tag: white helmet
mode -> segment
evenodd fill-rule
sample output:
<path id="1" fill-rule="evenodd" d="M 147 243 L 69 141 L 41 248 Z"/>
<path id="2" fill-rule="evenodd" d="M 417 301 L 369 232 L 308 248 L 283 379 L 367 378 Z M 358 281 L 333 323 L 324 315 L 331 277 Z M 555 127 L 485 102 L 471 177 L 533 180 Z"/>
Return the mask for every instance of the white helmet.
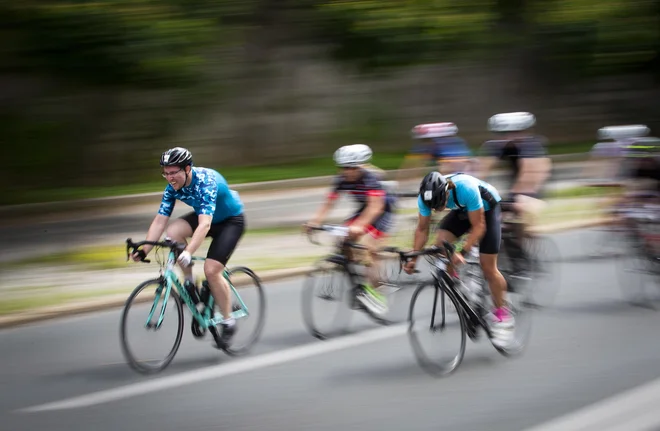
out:
<path id="1" fill-rule="evenodd" d="M 526 112 L 514 112 L 510 113 L 502 113 L 492 116 L 488 121 L 488 130 L 494 132 L 514 132 L 527 130 L 535 125 L 536 120 L 533 114 Z"/>
<path id="2" fill-rule="evenodd" d="M 648 127 L 644 125 L 623 125 L 619 126 L 612 126 L 604 127 L 598 130 L 598 135 L 600 139 L 604 139 L 621 140 L 642 137 L 648 135 L 649 131 L 650 131 Z"/>
<path id="3" fill-rule="evenodd" d="M 449 122 L 442 122 L 440 123 L 421 124 L 414 127 L 411 131 L 412 137 L 416 139 L 432 138 L 453 136 L 457 134 L 458 130 L 457 126 L 453 123 Z"/>
<path id="4" fill-rule="evenodd" d="M 340 167 L 356 167 L 367 163 L 371 158 L 373 153 L 369 146 L 362 144 L 356 144 L 354 145 L 344 146 L 335 151 L 333 158 L 336 165 Z"/>

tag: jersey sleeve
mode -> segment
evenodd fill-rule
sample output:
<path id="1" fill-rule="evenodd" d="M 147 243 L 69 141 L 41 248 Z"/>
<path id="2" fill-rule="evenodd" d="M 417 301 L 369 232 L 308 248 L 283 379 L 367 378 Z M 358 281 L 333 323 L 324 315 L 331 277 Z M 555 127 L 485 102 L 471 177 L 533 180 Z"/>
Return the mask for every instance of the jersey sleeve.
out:
<path id="1" fill-rule="evenodd" d="M 170 217 L 173 211 L 176 200 L 172 187 L 168 185 L 165 190 L 163 194 L 160 206 L 158 212 L 158 214 L 163 216 Z"/>
<path id="2" fill-rule="evenodd" d="M 333 180 L 332 188 L 331 189 L 328 193 L 327 198 L 331 200 L 336 200 L 339 196 L 339 194 L 342 188 L 343 181 L 341 177 L 340 176 L 336 176 Z"/>
<path id="3" fill-rule="evenodd" d="M 364 179 L 364 183 L 366 188 L 366 192 L 367 196 L 384 197 L 386 193 L 380 181 L 374 172 L 366 171 Z"/>
<path id="4" fill-rule="evenodd" d="M 457 190 L 457 198 L 465 207 L 468 212 L 475 211 L 480 209 L 484 207 L 481 197 L 479 189 L 477 185 L 471 182 L 465 182 L 460 184 L 462 185 Z"/>
<path id="5" fill-rule="evenodd" d="M 483 157 L 494 157 L 499 158 L 501 154 L 502 150 L 502 145 L 500 141 L 489 140 L 482 145 L 479 150 L 479 154 Z"/>
<path id="6" fill-rule="evenodd" d="M 423 201 L 421 195 L 418 195 L 417 205 L 418 205 L 419 214 L 425 217 L 427 217 L 431 216 L 431 210 Z"/>
<path id="7" fill-rule="evenodd" d="M 212 216 L 215 214 L 216 206 L 216 201 L 219 195 L 221 196 L 229 194 L 228 184 L 220 183 L 220 185 L 212 175 L 200 176 L 199 194 L 200 192 L 200 202 L 198 215 L 207 215 Z"/>
<path id="8" fill-rule="evenodd" d="M 520 146 L 520 151 L 519 156 L 522 158 L 537 158 L 546 156 L 546 150 L 542 141 L 537 139 L 531 139 L 528 141 L 524 142 L 524 144 Z"/>

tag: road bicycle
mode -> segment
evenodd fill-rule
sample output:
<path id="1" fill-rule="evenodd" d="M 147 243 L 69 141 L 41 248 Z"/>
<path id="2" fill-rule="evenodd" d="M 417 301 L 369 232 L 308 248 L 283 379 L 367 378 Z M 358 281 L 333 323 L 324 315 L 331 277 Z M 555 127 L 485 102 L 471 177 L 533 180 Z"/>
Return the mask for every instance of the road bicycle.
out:
<path id="1" fill-rule="evenodd" d="M 153 373 L 161 371 L 167 367 L 175 357 L 181 343 L 184 329 L 184 303 L 192 315 L 191 332 L 196 339 L 203 339 L 208 329 L 212 336 L 216 347 L 233 356 L 244 355 L 258 339 L 262 331 L 265 317 L 266 301 L 261 281 L 253 271 L 246 267 L 225 268 L 223 275 L 228 282 L 231 289 L 232 315 L 236 320 L 236 333 L 228 345 L 222 341 L 218 326 L 224 319 L 211 294 L 207 281 L 203 282 L 199 295 L 201 301 L 196 305 L 187 290 L 180 281 L 174 270 L 178 257 L 186 245 L 167 238 L 163 241 L 147 241 L 133 242 L 130 238 L 126 240 L 127 258 L 145 245 L 156 246 L 156 257 L 160 248 L 169 249 L 166 260 L 159 260 L 160 276 L 145 281 L 136 287 L 126 301 L 121 318 L 120 333 L 122 352 L 131 367 L 140 373 Z M 174 344 L 163 359 L 155 360 L 140 360 L 134 353 L 135 346 L 131 346 L 127 339 L 129 331 L 127 327 L 129 312 L 134 306 L 143 302 L 151 306 L 140 310 L 145 314 L 140 320 L 147 331 L 159 331 L 165 319 L 165 314 L 171 298 L 173 299 L 175 310 L 174 316 L 178 319 Z M 249 307 L 238 292 L 249 286 L 253 288 Z M 150 294 L 145 301 L 137 296 L 144 292 Z M 207 258 L 194 256 L 193 261 L 203 261 Z M 247 322 L 252 323 L 253 329 L 248 329 Z M 147 258 L 142 262 L 149 263 Z"/>

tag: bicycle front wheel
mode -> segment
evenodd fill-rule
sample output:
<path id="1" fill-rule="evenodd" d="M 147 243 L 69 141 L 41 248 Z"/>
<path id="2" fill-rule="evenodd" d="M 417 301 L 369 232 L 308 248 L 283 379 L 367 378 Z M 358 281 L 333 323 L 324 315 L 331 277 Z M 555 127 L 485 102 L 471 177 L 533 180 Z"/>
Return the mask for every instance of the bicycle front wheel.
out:
<path id="1" fill-rule="evenodd" d="M 236 267 L 228 270 L 228 277 L 232 287 L 232 314 L 236 320 L 236 331 L 229 344 L 222 349 L 229 355 L 238 356 L 247 353 L 260 337 L 265 323 L 266 303 L 264 291 L 259 278 L 253 271 L 245 267 Z"/>
<path id="2" fill-rule="evenodd" d="M 308 275 L 303 285 L 302 296 L 302 311 L 303 321 L 309 332 L 315 337 L 322 340 L 345 333 L 350 322 L 350 311 L 349 302 L 352 302 L 352 284 L 349 276 L 344 267 L 340 264 L 327 259 L 322 259 Z"/>
<path id="3" fill-rule="evenodd" d="M 170 290 L 169 298 L 165 297 L 167 289 L 164 279 L 158 278 L 145 281 L 135 288 L 127 300 L 121 317 L 120 336 L 122 351 L 129 365 L 135 370 L 144 374 L 155 373 L 163 370 L 170 364 L 177 352 L 181 342 L 184 328 L 183 306 L 180 297 L 174 289 Z M 141 336 L 134 340 L 128 340 L 134 336 Z"/>
<path id="4" fill-rule="evenodd" d="M 414 293 L 410 305 L 408 335 L 414 353 L 420 367 L 431 375 L 440 377 L 452 373 L 461 364 L 466 348 L 466 338 L 467 322 L 460 306 L 453 296 L 443 293 L 442 289 L 434 284 L 425 284 L 418 287 Z"/>

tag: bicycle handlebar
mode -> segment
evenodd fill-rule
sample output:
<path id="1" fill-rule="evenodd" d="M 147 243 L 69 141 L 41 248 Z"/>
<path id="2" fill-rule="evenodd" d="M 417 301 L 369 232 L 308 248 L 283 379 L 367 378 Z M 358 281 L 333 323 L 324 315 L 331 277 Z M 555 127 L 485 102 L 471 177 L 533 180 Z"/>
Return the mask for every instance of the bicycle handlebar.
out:
<path id="1" fill-rule="evenodd" d="M 306 226 L 311 231 L 320 231 L 329 232 L 336 236 L 344 238 L 348 236 L 348 227 L 344 226 L 336 225 L 329 225 L 325 225 L 317 226 Z M 344 245 L 348 246 L 352 248 L 363 250 L 368 250 L 368 247 L 351 241 L 344 241 Z M 314 240 L 312 235 L 308 231 L 307 235 L 310 242 L 316 245 L 321 245 L 319 242 Z"/>
<path id="2" fill-rule="evenodd" d="M 444 254 L 446 259 L 450 260 L 452 256 L 455 252 L 455 247 L 450 243 L 444 240 L 442 247 L 434 246 L 436 245 L 417 251 L 404 251 L 396 247 L 385 247 L 379 250 L 383 252 L 390 253 L 398 254 L 402 261 L 407 261 L 413 258 L 420 256 L 427 255 Z"/>
<path id="3" fill-rule="evenodd" d="M 145 245 L 151 245 L 157 247 L 164 247 L 169 248 L 177 254 L 181 253 L 185 249 L 186 245 L 181 243 L 178 243 L 167 238 L 163 241 L 146 241 L 133 242 L 131 238 L 126 239 L 126 243 L 127 261 L 132 254 L 136 252 Z M 142 259 L 141 261 L 145 263 L 149 263 L 152 261 L 148 259 Z"/>

